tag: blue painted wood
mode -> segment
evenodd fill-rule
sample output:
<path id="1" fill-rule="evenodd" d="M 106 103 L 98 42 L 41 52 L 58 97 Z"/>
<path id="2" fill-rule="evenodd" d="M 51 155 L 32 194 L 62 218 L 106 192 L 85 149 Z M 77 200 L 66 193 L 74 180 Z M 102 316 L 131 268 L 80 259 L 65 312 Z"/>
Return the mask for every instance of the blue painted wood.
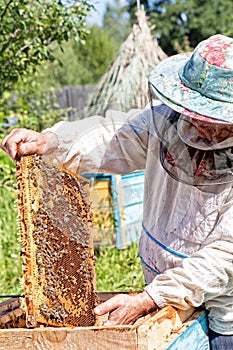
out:
<path id="1" fill-rule="evenodd" d="M 123 244 L 122 235 L 122 228 L 121 213 L 119 201 L 118 191 L 116 177 L 117 176 L 113 175 L 111 177 L 111 181 L 112 199 L 113 205 L 114 221 L 116 237 L 116 246 L 118 249 L 122 249 Z"/>
<path id="2" fill-rule="evenodd" d="M 188 328 L 176 338 L 172 344 L 166 349 L 168 350 L 208 350 L 210 349 L 209 345 L 208 330 L 208 326 L 207 315 L 205 311 L 203 311 L 196 320 L 194 320 Z"/>
<path id="3" fill-rule="evenodd" d="M 122 186 L 123 198 L 124 214 L 124 218 L 126 225 L 126 246 L 130 245 L 133 243 L 138 241 L 140 236 L 142 227 L 143 211 L 144 182 L 144 171 L 139 171 L 141 172 L 136 172 L 128 174 L 122 175 Z"/>

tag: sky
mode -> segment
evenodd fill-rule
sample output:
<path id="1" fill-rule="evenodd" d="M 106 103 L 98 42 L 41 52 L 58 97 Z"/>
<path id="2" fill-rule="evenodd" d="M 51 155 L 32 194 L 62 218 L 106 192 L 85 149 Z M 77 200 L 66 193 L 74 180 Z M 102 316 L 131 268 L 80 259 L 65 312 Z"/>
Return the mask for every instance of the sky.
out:
<path id="1" fill-rule="evenodd" d="M 100 26 L 101 26 L 102 22 L 103 15 L 107 4 L 110 3 L 114 3 L 114 0 L 94 0 L 90 3 L 92 3 L 96 9 L 96 11 L 91 11 L 90 17 L 87 22 L 91 25 L 96 24 Z"/>
<path id="2" fill-rule="evenodd" d="M 94 24 L 101 26 L 102 25 L 102 21 L 105 10 L 107 4 L 114 4 L 115 1 L 113 0 L 93 0 L 89 2 L 95 7 L 96 11 L 92 10 L 88 19 L 87 18 L 87 23 L 91 25 L 95 25 Z M 126 0 L 120 0 L 120 4 L 124 5 L 128 3 L 127 2 Z M 140 9 L 140 0 L 137 0 L 137 5 Z"/>
<path id="3" fill-rule="evenodd" d="M 91 11 L 90 18 L 86 21 L 91 25 L 96 24 L 100 26 L 101 26 L 102 22 L 102 20 L 105 10 L 107 4 L 113 4 L 114 2 L 114 0 L 93 0 L 89 2 L 92 4 L 93 4 L 96 9 L 96 11 Z M 123 0 L 119 0 L 122 4 L 126 1 Z"/>

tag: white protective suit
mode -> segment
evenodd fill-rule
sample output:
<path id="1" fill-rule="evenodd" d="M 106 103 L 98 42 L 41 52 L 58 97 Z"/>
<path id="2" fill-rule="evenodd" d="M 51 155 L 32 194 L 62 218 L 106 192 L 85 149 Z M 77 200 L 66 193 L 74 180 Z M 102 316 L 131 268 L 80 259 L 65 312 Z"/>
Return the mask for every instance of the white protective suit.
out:
<path id="1" fill-rule="evenodd" d="M 140 242 L 139 252 L 147 285 L 145 289 L 159 307 L 170 305 L 186 310 L 190 305 L 199 306 L 204 303 L 209 313 L 209 326 L 214 331 L 223 334 L 233 334 L 233 236 L 232 232 L 233 204 L 232 175 L 228 168 L 221 175 L 221 153 L 218 159 L 218 149 L 229 146 L 229 142 L 233 145 L 232 139 L 217 145 L 216 162 L 220 164 L 215 173 L 213 183 L 211 172 L 207 172 L 207 181 L 205 176 L 192 180 L 183 169 L 187 164 L 188 171 L 194 167 L 190 162 L 190 156 L 183 143 L 211 151 L 212 147 L 196 137 L 192 128 L 183 120 L 179 119 L 180 115 L 163 104 L 144 110 L 132 110 L 127 113 L 112 111 L 107 112 L 106 118 L 96 116 L 75 122 L 59 122 L 49 130 L 57 135 L 59 143 L 58 150 L 45 157 L 54 164 L 62 166 L 78 173 L 116 173 L 121 174 L 143 169 L 145 173 L 143 226 Z M 171 154 L 164 155 L 170 147 L 177 152 L 179 160 L 173 157 L 166 170 L 166 161 Z M 177 139 L 182 147 L 177 150 L 176 145 Z M 167 131 L 168 120 L 171 127 Z M 161 130 L 166 131 L 158 137 Z M 162 144 L 164 149 L 161 154 Z M 176 168 L 181 160 L 181 165 Z"/>

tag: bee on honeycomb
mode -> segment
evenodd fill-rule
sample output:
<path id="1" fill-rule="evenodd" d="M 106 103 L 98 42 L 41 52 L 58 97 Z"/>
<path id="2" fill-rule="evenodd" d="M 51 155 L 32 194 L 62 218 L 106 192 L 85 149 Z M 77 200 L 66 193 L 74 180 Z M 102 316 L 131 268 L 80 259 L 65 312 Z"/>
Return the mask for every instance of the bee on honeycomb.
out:
<path id="1" fill-rule="evenodd" d="M 41 157 L 35 156 L 26 156 L 17 161 L 16 168 L 18 191 L 18 201 L 19 221 L 22 249 L 23 273 L 22 287 L 24 291 L 24 296 L 21 300 L 21 307 L 26 311 L 26 327 L 36 327 L 39 323 L 56 326 L 90 326 L 96 324 L 96 318 L 93 309 L 97 303 L 97 295 L 95 291 L 95 263 L 91 231 L 91 218 L 88 181 L 80 176 L 54 166 L 43 161 Z"/>

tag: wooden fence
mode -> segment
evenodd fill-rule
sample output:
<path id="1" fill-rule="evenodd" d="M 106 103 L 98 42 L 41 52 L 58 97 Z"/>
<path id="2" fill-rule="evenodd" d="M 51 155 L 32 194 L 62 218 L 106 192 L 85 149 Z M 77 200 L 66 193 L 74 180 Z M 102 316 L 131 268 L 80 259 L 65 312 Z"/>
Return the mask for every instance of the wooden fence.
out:
<path id="1" fill-rule="evenodd" d="M 79 86 L 66 87 L 60 88 L 55 90 L 56 97 L 59 108 L 68 110 L 68 116 L 69 120 L 73 120 L 82 119 L 86 117 L 91 115 L 91 108 L 88 107 L 88 104 L 94 92 L 96 85 L 81 85 Z"/>

